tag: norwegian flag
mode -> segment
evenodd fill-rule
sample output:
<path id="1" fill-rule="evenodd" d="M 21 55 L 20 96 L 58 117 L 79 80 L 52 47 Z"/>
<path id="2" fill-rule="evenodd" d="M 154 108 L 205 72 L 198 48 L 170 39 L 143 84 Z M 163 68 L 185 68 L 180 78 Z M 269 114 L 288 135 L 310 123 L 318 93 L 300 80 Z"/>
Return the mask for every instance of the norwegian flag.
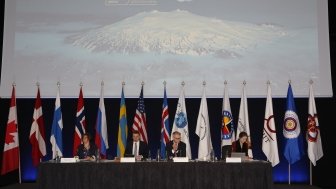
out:
<path id="1" fill-rule="evenodd" d="M 80 87 L 80 91 L 77 105 L 77 109 L 75 126 L 74 137 L 73 150 L 73 154 L 74 156 L 77 155 L 77 147 L 81 144 L 81 140 L 82 136 L 86 131 L 85 132 L 86 125 L 84 107 L 84 101 L 83 96 L 82 87 Z"/>
<path id="2" fill-rule="evenodd" d="M 30 137 L 29 137 L 31 145 L 32 145 L 32 155 L 33 165 L 37 167 L 40 162 L 42 157 L 46 155 L 45 131 L 44 126 L 44 122 L 42 108 L 42 104 L 40 96 L 40 91 L 38 86 L 37 94 L 33 116 L 33 119 L 30 132 Z"/>
<path id="3" fill-rule="evenodd" d="M 19 169 L 20 164 L 19 163 L 19 138 L 18 133 L 17 118 L 16 101 L 15 92 L 15 88 L 13 84 L 9 113 L 8 120 L 6 128 L 6 132 L 5 139 L 3 155 L 2 162 L 1 171 L 1 175 L 3 175 L 14 170 Z"/>
<path id="4" fill-rule="evenodd" d="M 148 144 L 147 130 L 146 117 L 144 101 L 143 96 L 143 87 L 142 85 L 141 92 L 139 98 L 138 103 L 134 120 L 132 127 L 132 131 L 139 131 L 140 135 L 140 140 Z"/>

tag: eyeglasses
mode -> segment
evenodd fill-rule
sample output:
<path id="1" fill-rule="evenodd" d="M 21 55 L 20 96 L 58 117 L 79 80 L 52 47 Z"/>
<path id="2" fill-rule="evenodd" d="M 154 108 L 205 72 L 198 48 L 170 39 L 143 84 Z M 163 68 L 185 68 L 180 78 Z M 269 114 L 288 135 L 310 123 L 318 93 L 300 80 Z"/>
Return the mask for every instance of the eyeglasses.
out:
<path id="1" fill-rule="evenodd" d="M 182 138 L 175 138 L 173 139 L 179 140 Z"/>

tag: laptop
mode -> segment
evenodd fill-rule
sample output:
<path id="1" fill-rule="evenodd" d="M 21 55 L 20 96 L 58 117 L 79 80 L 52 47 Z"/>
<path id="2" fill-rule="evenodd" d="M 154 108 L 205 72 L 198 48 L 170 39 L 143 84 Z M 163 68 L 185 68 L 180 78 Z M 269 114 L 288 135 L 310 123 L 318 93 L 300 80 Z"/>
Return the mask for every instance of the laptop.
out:
<path id="1" fill-rule="evenodd" d="M 132 154 L 124 154 L 124 157 L 136 157 Z"/>
<path id="2" fill-rule="evenodd" d="M 239 157 L 243 160 L 246 160 L 247 158 L 246 154 L 243 152 L 232 152 L 231 155 L 231 157 Z"/>

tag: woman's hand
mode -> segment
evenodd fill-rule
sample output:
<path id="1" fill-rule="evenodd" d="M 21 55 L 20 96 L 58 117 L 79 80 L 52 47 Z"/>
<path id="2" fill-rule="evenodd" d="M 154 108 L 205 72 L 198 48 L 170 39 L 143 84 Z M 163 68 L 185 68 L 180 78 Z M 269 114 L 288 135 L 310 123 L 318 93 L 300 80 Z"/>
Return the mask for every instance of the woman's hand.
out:
<path id="1" fill-rule="evenodd" d="M 246 142 L 249 150 L 250 149 L 252 148 L 251 143 L 249 140 L 246 140 Z"/>

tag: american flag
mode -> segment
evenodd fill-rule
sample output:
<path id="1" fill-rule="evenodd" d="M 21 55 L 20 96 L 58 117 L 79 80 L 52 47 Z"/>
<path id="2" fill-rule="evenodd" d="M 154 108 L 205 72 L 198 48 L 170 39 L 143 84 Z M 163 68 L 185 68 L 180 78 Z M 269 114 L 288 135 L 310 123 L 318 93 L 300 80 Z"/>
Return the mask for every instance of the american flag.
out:
<path id="1" fill-rule="evenodd" d="M 143 96 L 143 87 L 142 85 L 141 92 L 139 98 L 138 103 L 134 120 L 132 127 L 132 131 L 139 131 L 140 135 L 140 140 L 148 144 L 147 129 L 146 117 L 144 101 Z"/>
<path id="2" fill-rule="evenodd" d="M 81 140 L 82 136 L 85 132 L 86 123 L 85 121 L 84 102 L 83 96 L 82 87 L 80 87 L 80 91 L 77 105 L 77 109 L 75 125 L 74 139 L 73 148 L 73 154 L 74 156 L 77 155 L 77 146 L 81 144 Z"/>
<path id="3" fill-rule="evenodd" d="M 164 89 L 164 96 L 162 109 L 162 113 L 161 130 L 161 141 L 160 154 L 162 159 L 165 159 L 166 157 L 166 152 L 165 147 L 166 149 L 166 144 L 168 143 L 170 139 L 169 134 L 169 118 L 168 107 L 166 91 L 166 86 Z"/>

